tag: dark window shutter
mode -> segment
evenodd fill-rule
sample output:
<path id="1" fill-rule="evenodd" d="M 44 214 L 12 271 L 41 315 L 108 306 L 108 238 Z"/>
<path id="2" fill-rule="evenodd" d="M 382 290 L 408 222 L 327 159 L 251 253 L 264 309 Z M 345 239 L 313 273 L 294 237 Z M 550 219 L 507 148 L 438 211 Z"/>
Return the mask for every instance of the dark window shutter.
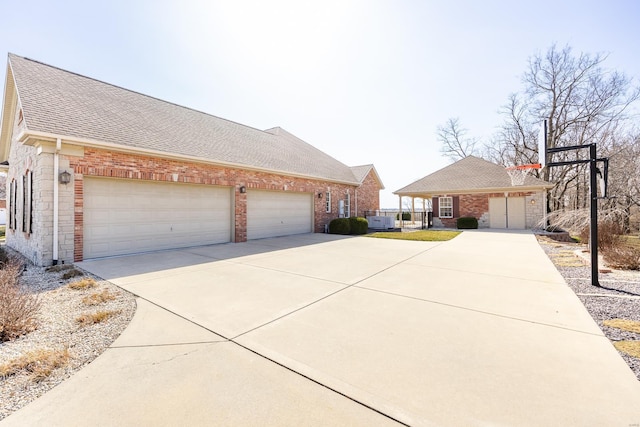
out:
<path id="1" fill-rule="evenodd" d="M 454 196 L 453 199 L 453 216 L 454 218 L 458 218 L 460 215 L 459 196 Z"/>
<path id="2" fill-rule="evenodd" d="M 439 201 L 438 197 L 433 197 L 432 200 L 432 205 L 433 217 L 439 217 Z"/>

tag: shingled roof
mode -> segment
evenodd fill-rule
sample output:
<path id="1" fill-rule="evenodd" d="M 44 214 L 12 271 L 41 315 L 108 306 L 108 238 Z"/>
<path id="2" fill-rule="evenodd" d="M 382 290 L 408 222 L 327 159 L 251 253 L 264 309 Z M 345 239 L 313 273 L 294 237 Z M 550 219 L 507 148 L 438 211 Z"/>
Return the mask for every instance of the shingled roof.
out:
<path id="1" fill-rule="evenodd" d="M 353 166 L 352 165 L 351 169 L 354 175 L 358 182 L 363 183 L 368 174 L 373 170 L 374 174 L 380 185 L 381 190 L 385 188 L 373 164 L 367 164 L 369 165 Z"/>
<path id="2" fill-rule="evenodd" d="M 135 92 L 9 53 L 9 67 L 22 108 L 26 132 L 38 132 L 85 141 L 112 144 L 130 149 L 148 150 L 229 165 L 353 184 L 360 184 L 349 167 L 291 134 L 279 128 L 263 131 Z"/>
<path id="3" fill-rule="evenodd" d="M 394 192 L 397 195 L 422 195 L 476 193 L 495 191 L 514 191 L 514 189 L 525 189 L 529 190 L 542 189 L 550 187 L 548 183 L 531 175 L 527 176 L 523 185 L 514 187 L 509 176 L 504 167 L 474 156 L 469 156 L 420 179 Z"/>

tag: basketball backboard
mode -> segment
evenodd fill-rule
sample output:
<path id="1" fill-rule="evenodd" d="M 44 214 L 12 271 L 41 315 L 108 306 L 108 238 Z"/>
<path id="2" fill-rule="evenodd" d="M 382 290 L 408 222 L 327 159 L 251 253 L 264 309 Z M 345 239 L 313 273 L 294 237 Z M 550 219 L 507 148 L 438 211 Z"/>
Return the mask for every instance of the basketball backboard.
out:
<path id="1" fill-rule="evenodd" d="M 545 119 L 541 125 L 541 128 L 538 137 L 538 162 L 543 169 L 546 165 L 547 161 L 547 120 Z"/>

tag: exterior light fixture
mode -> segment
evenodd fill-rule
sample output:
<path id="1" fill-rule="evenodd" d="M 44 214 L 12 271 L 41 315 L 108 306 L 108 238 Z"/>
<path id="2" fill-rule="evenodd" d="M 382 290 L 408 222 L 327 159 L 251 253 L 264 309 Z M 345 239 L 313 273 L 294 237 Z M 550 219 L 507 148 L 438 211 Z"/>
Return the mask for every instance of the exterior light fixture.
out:
<path id="1" fill-rule="evenodd" d="M 59 183 L 62 184 L 69 184 L 71 181 L 71 175 L 69 172 L 65 171 L 64 171 L 60 173 L 59 174 Z"/>
<path id="2" fill-rule="evenodd" d="M 246 194 L 246 188 L 245 186 L 241 186 L 239 189 L 240 193 L 244 194 L 245 192 Z"/>
<path id="3" fill-rule="evenodd" d="M 318 193 L 318 198 L 321 199 L 323 198 L 323 193 L 321 192 Z"/>

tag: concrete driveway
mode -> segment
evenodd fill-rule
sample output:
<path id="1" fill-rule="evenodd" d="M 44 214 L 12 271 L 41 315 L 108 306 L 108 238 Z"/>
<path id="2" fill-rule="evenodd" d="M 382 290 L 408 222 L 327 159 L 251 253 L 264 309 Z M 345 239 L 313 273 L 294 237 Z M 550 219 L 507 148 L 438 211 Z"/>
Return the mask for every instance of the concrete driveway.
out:
<path id="1" fill-rule="evenodd" d="M 82 262 L 79 266 L 138 295 L 138 310 L 130 326 L 106 352 L 72 378 L 0 423 L 4 425 L 362 425 L 493 426 L 588 425 L 627 426 L 640 423 L 640 384 L 529 233 L 466 232 L 450 242 L 416 242 L 311 234 Z"/>

